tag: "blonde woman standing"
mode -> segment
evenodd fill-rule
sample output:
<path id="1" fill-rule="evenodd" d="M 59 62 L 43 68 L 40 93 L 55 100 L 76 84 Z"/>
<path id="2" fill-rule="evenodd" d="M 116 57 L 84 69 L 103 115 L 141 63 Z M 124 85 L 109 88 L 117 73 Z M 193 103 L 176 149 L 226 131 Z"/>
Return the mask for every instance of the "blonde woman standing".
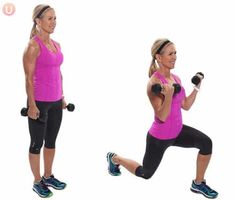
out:
<path id="1" fill-rule="evenodd" d="M 53 194 L 48 187 L 53 187 L 54 189 L 63 190 L 67 184 L 55 178 L 52 172 L 52 168 L 55 152 L 55 146 L 56 140 L 60 127 L 62 119 L 62 108 L 66 108 L 66 103 L 63 97 L 62 78 L 60 67 L 63 61 L 63 55 L 59 43 L 51 39 L 50 36 L 53 33 L 56 26 L 56 19 L 55 10 L 48 5 L 41 5 L 36 6 L 33 12 L 33 27 L 30 36 L 30 40 L 23 56 L 23 62 L 25 74 L 28 110 L 28 122 L 30 135 L 29 160 L 31 169 L 34 177 L 33 190 L 41 197 L 49 197 Z M 43 148 L 44 168 L 44 173 L 41 177 L 40 168 L 40 155 L 42 146 Z"/>

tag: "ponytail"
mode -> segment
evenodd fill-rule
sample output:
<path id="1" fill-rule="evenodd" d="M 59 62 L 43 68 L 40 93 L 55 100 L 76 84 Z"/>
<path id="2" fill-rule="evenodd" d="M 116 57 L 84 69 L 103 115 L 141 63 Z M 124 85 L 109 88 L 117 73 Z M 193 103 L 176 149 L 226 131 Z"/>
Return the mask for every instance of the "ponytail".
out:
<path id="1" fill-rule="evenodd" d="M 36 23 L 34 23 L 32 28 L 31 31 L 30 35 L 30 39 L 34 37 L 37 33 L 37 30 Z"/>
<path id="2" fill-rule="evenodd" d="M 158 69 L 158 67 L 155 61 L 155 58 L 152 58 L 152 59 L 149 70 L 149 77 L 151 77 L 155 71 L 156 72 Z"/>

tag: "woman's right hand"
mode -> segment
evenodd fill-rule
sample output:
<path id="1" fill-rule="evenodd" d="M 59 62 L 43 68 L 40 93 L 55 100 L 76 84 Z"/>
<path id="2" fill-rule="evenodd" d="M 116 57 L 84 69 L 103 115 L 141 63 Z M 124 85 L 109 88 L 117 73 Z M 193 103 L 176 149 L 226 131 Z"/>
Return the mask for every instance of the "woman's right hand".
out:
<path id="1" fill-rule="evenodd" d="M 34 106 L 29 106 L 28 111 L 28 117 L 35 120 L 39 118 L 40 114 L 40 112 L 36 105 Z"/>
<path id="2" fill-rule="evenodd" d="M 173 85 L 167 84 L 163 84 L 162 87 L 163 88 L 161 93 L 166 97 L 172 97 L 174 93 L 174 89 Z"/>

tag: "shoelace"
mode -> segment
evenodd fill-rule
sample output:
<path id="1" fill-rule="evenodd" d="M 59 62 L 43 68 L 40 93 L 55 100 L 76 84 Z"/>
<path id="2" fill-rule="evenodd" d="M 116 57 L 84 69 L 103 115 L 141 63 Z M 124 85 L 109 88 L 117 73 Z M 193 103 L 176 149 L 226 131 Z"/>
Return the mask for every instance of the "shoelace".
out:
<path id="1" fill-rule="evenodd" d="M 213 188 L 212 190 L 208 185 L 205 185 L 207 184 L 203 182 L 202 185 L 202 190 L 206 192 L 214 192 Z"/>
<path id="2" fill-rule="evenodd" d="M 61 185 L 62 183 L 62 182 L 55 178 L 53 177 L 55 176 L 51 176 L 50 180 L 51 178 L 51 182 L 52 182 L 57 185 Z"/>
<path id="3" fill-rule="evenodd" d="M 42 180 L 41 180 L 38 185 L 38 186 L 44 190 L 48 190 L 47 186 L 44 184 Z"/>

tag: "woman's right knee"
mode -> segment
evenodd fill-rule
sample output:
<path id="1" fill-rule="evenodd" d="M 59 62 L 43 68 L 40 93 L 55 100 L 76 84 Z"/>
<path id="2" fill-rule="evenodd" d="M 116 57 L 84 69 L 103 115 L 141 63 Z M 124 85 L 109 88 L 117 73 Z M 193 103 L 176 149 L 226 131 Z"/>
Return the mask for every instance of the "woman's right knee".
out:
<path id="1" fill-rule="evenodd" d="M 144 169 L 142 166 L 141 166 L 137 167 L 137 168 L 135 172 L 135 175 L 139 177 L 141 177 L 145 179 L 150 179 L 152 176 L 154 172 L 151 172 L 148 170 L 149 171 L 145 170 Z"/>

